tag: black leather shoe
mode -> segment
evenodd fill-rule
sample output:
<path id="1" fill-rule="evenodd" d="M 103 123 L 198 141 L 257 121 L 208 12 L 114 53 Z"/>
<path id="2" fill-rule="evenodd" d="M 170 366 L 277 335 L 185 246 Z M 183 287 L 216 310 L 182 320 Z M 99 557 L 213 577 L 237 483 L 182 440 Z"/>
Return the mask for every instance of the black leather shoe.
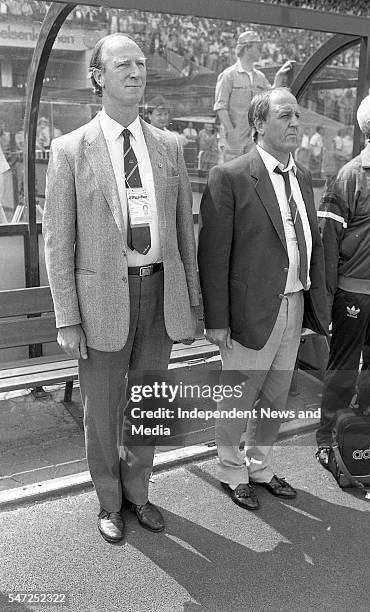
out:
<path id="1" fill-rule="evenodd" d="M 131 509 L 136 515 L 138 519 L 142 526 L 154 532 L 159 532 L 164 530 L 165 526 L 163 517 L 160 511 L 155 505 L 148 501 L 142 505 L 131 504 Z"/>
<path id="2" fill-rule="evenodd" d="M 124 527 L 124 522 L 122 518 L 120 513 L 116 512 L 112 512 L 110 513 L 103 509 L 102 509 L 98 516 L 98 528 L 103 538 L 110 543 L 117 543 L 123 539 Z"/>
<path id="3" fill-rule="evenodd" d="M 255 490 L 254 485 L 250 483 L 242 483 L 237 486 L 234 491 L 227 483 L 221 482 L 222 487 L 228 492 L 233 502 L 241 507 L 245 509 L 252 510 L 257 510 L 259 507 L 259 502 Z"/>
<path id="4" fill-rule="evenodd" d="M 329 459 L 331 449 L 329 445 L 324 447 L 319 447 L 316 452 L 315 455 L 320 465 L 326 469 L 328 469 Z"/>
<path id="5" fill-rule="evenodd" d="M 275 474 L 269 483 L 257 483 L 263 486 L 272 494 L 276 496 L 288 499 L 292 499 L 296 497 L 297 493 L 295 489 L 283 478 L 277 477 Z"/>

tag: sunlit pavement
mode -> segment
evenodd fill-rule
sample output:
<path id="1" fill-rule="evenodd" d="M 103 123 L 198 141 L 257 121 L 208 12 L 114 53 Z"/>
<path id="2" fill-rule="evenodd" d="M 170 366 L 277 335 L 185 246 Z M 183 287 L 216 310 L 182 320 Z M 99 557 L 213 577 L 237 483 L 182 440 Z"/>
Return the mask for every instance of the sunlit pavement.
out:
<path id="1" fill-rule="evenodd" d="M 191 463 L 153 475 L 150 499 L 161 507 L 166 521 L 166 530 L 158 535 L 144 530 L 133 515 L 125 511 L 127 526 L 124 543 L 111 546 L 100 537 L 96 526 L 98 504 L 93 490 L 21 507 L 0 513 L 0 584 L 0 612 L 47 609 L 98 612 L 235 612 L 278 612 L 367 611 L 370 607 L 368 583 L 370 550 L 370 503 L 360 495 L 342 491 L 329 473 L 324 471 L 314 459 L 314 433 L 281 442 L 275 449 L 276 474 L 285 477 L 299 491 L 296 499 L 285 503 L 258 486 L 261 509 L 253 514 L 236 506 L 220 487 L 215 477 L 216 457 Z M 69 606 L 26 604 L 8 604 L 7 592 L 68 592 Z"/>

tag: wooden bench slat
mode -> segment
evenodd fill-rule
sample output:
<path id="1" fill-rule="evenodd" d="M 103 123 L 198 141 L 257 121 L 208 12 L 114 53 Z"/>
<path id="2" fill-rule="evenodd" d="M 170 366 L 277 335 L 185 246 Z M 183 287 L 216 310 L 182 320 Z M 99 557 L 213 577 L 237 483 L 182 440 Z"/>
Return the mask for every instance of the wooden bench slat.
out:
<path id="1" fill-rule="evenodd" d="M 54 314 L 49 314 L 41 317 L 8 321 L 0 321 L 0 348 L 6 348 L 22 346 L 46 342 L 51 342 L 56 340 L 57 333 L 55 325 L 55 318 Z"/>
<path id="2" fill-rule="evenodd" d="M 31 388 L 44 385 L 45 384 L 51 384 L 61 382 L 65 382 L 71 380 L 75 380 L 77 377 L 77 367 L 57 371 L 51 370 L 45 373 L 41 377 L 39 372 L 33 375 L 28 375 L 24 377 L 20 376 L 7 379 L 2 379 L 0 382 L 0 389 L 10 391 L 22 388 Z"/>
<path id="3" fill-rule="evenodd" d="M 50 361 L 42 363 L 33 363 L 37 359 L 29 359 L 27 365 L 0 370 L 0 387 L 3 380 L 12 378 L 18 376 L 23 376 L 32 375 L 38 372 L 42 375 L 50 371 L 54 371 L 56 372 L 64 370 L 67 368 L 78 368 L 78 360 Z"/>
<path id="4" fill-rule="evenodd" d="M 56 341 L 57 332 L 50 289 L 48 286 L 32 288 L 0 291 L 0 349 L 6 349 L 34 344 L 41 344 Z M 33 359 L 22 359 L 4 363 L 0 363 L 0 391 L 39 386 L 60 382 L 64 382 L 77 379 L 78 373 L 78 361 L 70 359 L 67 355 L 60 353 L 54 355 L 38 357 Z M 171 364 L 193 360 L 218 354 L 218 348 L 208 343 L 203 336 L 202 303 L 197 309 L 197 338 L 192 345 L 185 345 L 181 343 L 174 344 L 170 359 Z"/>
<path id="5" fill-rule="evenodd" d="M 27 288 L 12 290 L 6 290 L 0 291 L 0 318 L 20 315 L 35 314 L 46 312 L 53 312 L 53 303 L 49 286 L 43 286 L 45 287 Z"/>
<path id="6" fill-rule="evenodd" d="M 26 358 L 17 360 L 2 362 L 0 360 L 0 372 L 12 369 L 26 367 L 31 363 L 36 365 L 37 364 L 45 364 L 57 362 L 61 362 L 71 360 L 69 356 L 61 351 L 56 354 L 42 356 L 40 357 L 29 359 L 31 358 Z"/>

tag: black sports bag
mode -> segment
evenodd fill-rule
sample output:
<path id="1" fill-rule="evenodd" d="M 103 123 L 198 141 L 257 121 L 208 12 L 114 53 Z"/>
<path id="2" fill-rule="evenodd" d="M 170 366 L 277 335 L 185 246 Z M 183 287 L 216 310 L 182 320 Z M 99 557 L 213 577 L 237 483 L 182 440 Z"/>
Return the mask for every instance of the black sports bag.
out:
<path id="1" fill-rule="evenodd" d="M 329 455 L 329 459 L 328 468 L 334 476 L 340 487 L 357 487 L 366 493 L 366 487 L 370 487 L 370 415 L 361 413 L 352 407 L 338 412 L 332 435 L 332 448 Z"/>

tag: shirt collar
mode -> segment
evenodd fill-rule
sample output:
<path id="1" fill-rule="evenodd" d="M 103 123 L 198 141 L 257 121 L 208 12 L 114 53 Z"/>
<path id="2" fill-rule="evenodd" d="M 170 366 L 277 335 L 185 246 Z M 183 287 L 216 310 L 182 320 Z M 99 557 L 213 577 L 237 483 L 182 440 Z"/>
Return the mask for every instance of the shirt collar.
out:
<path id="1" fill-rule="evenodd" d="M 292 154 L 290 153 L 288 165 L 284 168 L 282 164 L 276 158 L 266 151 L 260 146 L 257 143 L 257 149 L 267 169 L 270 173 L 274 172 L 274 171 L 277 166 L 283 171 L 288 171 L 292 170 L 296 176 L 297 168 L 293 158 Z"/>
<path id="2" fill-rule="evenodd" d="M 241 59 L 237 59 L 236 64 L 237 70 L 239 73 L 243 73 L 243 72 L 248 74 L 249 73 L 254 73 L 255 71 L 255 69 L 253 68 L 249 71 L 248 71 L 242 67 L 240 60 Z"/>
<path id="3" fill-rule="evenodd" d="M 142 134 L 142 130 L 139 116 L 137 116 L 133 122 L 128 126 L 123 126 L 108 115 L 103 107 L 100 114 L 100 119 L 103 130 L 113 139 L 111 140 L 116 140 L 121 136 L 123 129 L 128 128 L 136 141 L 140 136 Z"/>

